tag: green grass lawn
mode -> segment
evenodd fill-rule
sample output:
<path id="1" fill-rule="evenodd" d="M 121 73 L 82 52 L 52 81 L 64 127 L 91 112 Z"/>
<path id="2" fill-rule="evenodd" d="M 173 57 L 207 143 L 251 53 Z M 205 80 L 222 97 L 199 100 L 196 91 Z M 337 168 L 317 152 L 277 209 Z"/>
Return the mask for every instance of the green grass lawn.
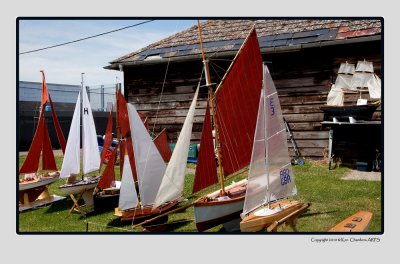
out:
<path id="1" fill-rule="evenodd" d="M 297 226 L 299 232 L 325 232 L 344 219 L 360 210 L 372 211 L 373 215 L 368 231 L 381 233 L 381 182 L 360 180 L 343 180 L 339 179 L 350 169 L 340 167 L 330 171 L 325 163 L 306 160 L 304 166 L 294 166 L 295 179 L 298 191 L 298 195 L 294 199 L 312 204 L 309 210 L 298 219 Z M 60 233 L 83 232 L 143 232 L 143 227 L 137 227 L 132 229 L 130 224 L 122 224 L 114 214 L 114 210 L 98 213 L 93 213 L 84 217 L 78 213 L 67 214 L 73 203 L 71 199 L 67 197 L 48 206 L 19 213 L 17 230 L 21 233 L 40 232 L 55 232 Z M 183 210 L 169 215 L 168 223 L 175 223 L 168 226 L 170 232 L 197 232 L 194 221 L 194 215 L 193 206 Z M 184 196 L 188 199 L 180 205 L 188 204 L 202 195 L 218 189 L 219 185 L 212 186 L 193 196 L 191 192 L 194 178 L 194 174 L 186 174 Z M 65 182 L 62 178 L 48 187 L 51 194 L 61 195 L 57 187 Z M 247 172 L 240 175 L 228 178 L 227 184 L 233 181 L 239 181 L 247 176 Z M 207 232 L 224 232 L 223 226 L 221 225 L 208 230 Z M 56 157 L 56 161 L 60 169 L 62 161 L 62 157 Z M 20 167 L 26 156 L 21 156 L 19 161 Z M 115 171 L 119 179 L 119 166 L 116 166 Z M 188 164 L 188 168 L 195 168 L 194 164 Z M 291 232 L 289 227 L 284 231 Z"/>

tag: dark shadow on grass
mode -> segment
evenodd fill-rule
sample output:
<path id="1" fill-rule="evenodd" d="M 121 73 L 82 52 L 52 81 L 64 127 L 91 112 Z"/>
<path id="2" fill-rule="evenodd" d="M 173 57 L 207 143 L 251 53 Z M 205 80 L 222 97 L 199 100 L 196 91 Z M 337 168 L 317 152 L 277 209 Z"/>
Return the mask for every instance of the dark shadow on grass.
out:
<path id="1" fill-rule="evenodd" d="M 338 210 L 334 210 L 330 211 L 316 212 L 311 212 L 309 211 L 304 213 L 299 216 L 299 218 L 310 217 L 323 214 L 328 214 L 338 212 Z"/>
<path id="2" fill-rule="evenodd" d="M 69 196 L 64 199 L 53 203 L 52 203 L 48 209 L 48 210 L 45 211 L 45 213 L 54 213 L 62 211 L 66 211 L 68 213 L 69 209 L 70 210 L 74 203 Z"/>
<path id="3" fill-rule="evenodd" d="M 180 220 L 176 220 L 172 222 L 168 223 L 154 224 L 145 225 L 143 232 L 158 232 L 156 233 L 163 232 L 173 232 L 177 229 L 190 223 L 194 221 L 192 220 L 186 219 L 182 219 Z"/>

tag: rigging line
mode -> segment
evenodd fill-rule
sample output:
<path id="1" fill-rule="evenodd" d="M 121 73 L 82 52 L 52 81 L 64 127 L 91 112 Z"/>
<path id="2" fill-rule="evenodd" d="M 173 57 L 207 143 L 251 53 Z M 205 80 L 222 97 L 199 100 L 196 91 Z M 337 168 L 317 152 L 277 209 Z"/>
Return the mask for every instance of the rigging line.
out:
<path id="1" fill-rule="evenodd" d="M 108 34 L 123 30 L 129 28 L 135 27 L 155 20 L 153 19 L 154 20 L 150 20 L 142 22 L 132 25 L 121 28 L 114 30 L 102 33 L 87 37 L 76 40 L 50 46 L 43 48 L 33 50 L 19 53 L 19 55 L 21 55 L 35 52 L 48 49 L 57 47 L 69 44 L 74 43 L 85 40 L 97 37 Z"/>
<path id="2" fill-rule="evenodd" d="M 157 109 L 155 117 L 155 120 L 153 124 L 152 132 L 154 135 L 155 126 L 157 122 L 159 109 L 160 107 L 161 102 L 164 89 L 167 75 L 169 67 L 171 57 L 169 57 L 168 60 L 163 82 L 161 90 L 160 97 L 158 102 Z M 146 160 L 143 172 L 143 175 L 145 175 L 147 168 L 149 155 L 150 153 L 150 144 L 147 149 Z M 141 190 L 143 185 L 141 180 L 139 183 L 139 193 Z M 175 28 L 175 32 L 178 27 L 179 23 L 178 21 Z M 170 52 L 172 51 L 172 47 L 171 45 Z M 143 208 L 143 203 L 141 206 L 142 210 Z"/>
<path id="3" fill-rule="evenodd" d="M 173 180 L 172 180 L 170 175 L 165 173 L 164 172 L 164 177 L 166 177 L 173 186 L 174 188 L 175 186 L 175 189 L 179 191 L 180 190 L 179 186 L 177 186 Z M 201 88 L 200 87 L 200 86 L 202 78 L 203 70 L 199 80 L 198 85 L 196 89 L 196 90 Z M 204 67 L 203 68 L 204 70 Z"/>
<path id="4" fill-rule="evenodd" d="M 158 116 L 158 114 L 162 98 L 165 85 L 167 75 L 171 58 L 171 56 L 168 57 L 168 58 L 166 70 L 165 72 L 162 86 L 160 96 L 157 107 L 157 109 L 154 122 L 153 125 L 152 132 L 154 135 L 155 126 L 157 122 Z M 179 21 L 176 25 L 175 30 L 176 31 L 178 27 L 179 23 Z M 173 49 L 172 45 L 170 48 L 170 52 L 172 52 L 172 47 Z"/>
<path id="5" fill-rule="evenodd" d="M 232 167 L 237 166 L 237 168 L 240 167 L 237 155 L 236 154 L 233 147 L 233 143 L 231 137 L 228 137 L 230 136 L 226 134 L 228 130 L 228 128 L 225 123 L 223 119 L 224 118 L 219 118 L 219 124 L 222 126 L 218 128 L 218 133 L 222 133 L 224 134 L 224 138 L 228 139 L 227 140 L 225 145 L 227 150 L 228 150 L 227 153 L 229 156 L 229 160 Z M 221 112 L 217 107 L 216 111 L 219 113 L 221 113 Z M 231 153 L 232 151 L 230 150 L 233 150 L 233 153 Z M 221 116 L 221 114 L 218 115 Z"/>
<path id="6" fill-rule="evenodd" d="M 213 64 L 218 67 L 222 69 L 223 71 L 224 69 L 223 68 L 214 63 L 213 63 L 210 61 L 208 61 L 212 63 L 208 64 L 211 65 L 212 68 L 216 75 L 218 76 L 220 82 L 222 78 L 221 77 L 218 73 L 216 69 L 214 68 Z"/>

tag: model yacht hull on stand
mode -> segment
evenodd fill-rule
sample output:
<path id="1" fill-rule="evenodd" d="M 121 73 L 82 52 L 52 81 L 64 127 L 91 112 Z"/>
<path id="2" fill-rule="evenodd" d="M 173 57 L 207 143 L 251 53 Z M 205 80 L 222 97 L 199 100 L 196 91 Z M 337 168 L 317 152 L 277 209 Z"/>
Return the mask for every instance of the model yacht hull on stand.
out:
<path id="1" fill-rule="evenodd" d="M 261 208 L 253 212 L 243 219 L 240 224 L 240 228 L 241 232 L 257 232 L 263 230 L 269 226 L 276 221 L 277 221 L 292 213 L 298 209 L 302 207 L 303 203 L 296 201 L 283 200 L 270 204 L 270 208 L 264 207 L 266 208 Z M 268 208 L 271 213 L 268 213 Z M 267 214 L 269 215 L 262 215 Z"/>
<path id="2" fill-rule="evenodd" d="M 348 122 L 350 117 L 352 117 L 356 120 L 371 120 L 374 113 L 379 106 L 380 105 L 353 105 L 351 106 L 321 106 L 320 108 L 324 113 L 324 119 L 327 120 L 333 120 L 333 118 L 335 118 L 339 121 L 344 121 Z"/>
<path id="3" fill-rule="evenodd" d="M 199 30 L 204 66 L 206 73 L 206 80 L 209 92 L 209 100 L 210 109 L 207 105 L 200 145 L 200 150 L 196 172 L 193 193 L 218 182 L 218 177 L 221 187 L 219 191 L 203 196 L 194 202 L 195 219 L 197 230 L 203 231 L 215 226 L 227 223 L 239 218 L 244 204 L 246 185 L 246 180 L 225 187 L 225 177 L 237 173 L 248 165 L 250 161 L 253 136 L 256 124 L 257 112 L 257 103 L 260 93 L 262 78 L 262 59 L 256 33 L 253 27 L 248 35 L 214 93 L 211 85 L 207 61 L 203 53 L 201 31 Z M 217 154 L 219 177 L 217 175 L 217 170 L 215 159 L 215 149 Z M 212 131 L 215 136 L 215 147 L 213 144 Z M 239 229 L 238 222 L 236 229 Z"/>
<path id="4" fill-rule="evenodd" d="M 183 199 L 177 199 L 172 201 L 171 201 L 164 204 L 160 206 L 155 209 L 153 209 L 153 205 L 149 205 L 142 208 L 138 207 L 133 209 L 122 211 L 117 208 L 115 210 L 115 215 L 119 217 L 120 217 L 121 221 L 124 222 L 139 223 L 162 214 L 176 207 Z M 163 219 L 164 222 L 167 219 Z"/>
<path id="5" fill-rule="evenodd" d="M 350 117 L 356 120 L 371 120 L 374 113 L 380 105 L 381 93 L 381 80 L 374 72 L 373 62 L 363 61 L 358 61 L 356 68 L 352 63 L 341 63 L 335 83 L 331 85 L 331 89 L 327 97 L 327 104 L 319 108 L 324 112 L 324 120 L 328 121 L 329 120 L 335 119 L 339 121 L 347 121 L 348 123 Z M 358 101 L 345 104 L 345 98 L 347 94 L 359 95 L 359 98 L 354 100 Z M 365 92 L 369 96 L 362 96 Z"/>
<path id="6" fill-rule="evenodd" d="M 20 169 L 20 174 L 25 174 L 23 178 L 19 179 L 19 211 L 22 211 L 39 206 L 45 205 L 64 198 L 59 196 L 49 194 L 47 186 L 59 179 L 60 173 L 57 168 L 51 143 L 48 131 L 47 123 L 44 116 L 44 109 L 48 101 L 49 102 L 53 119 L 53 121 L 57 136 L 63 153 L 65 149 L 65 140 L 56 114 L 53 105 L 50 95 L 47 90 L 44 72 L 42 71 L 42 97 L 38 125 L 26 158 Z M 42 170 L 38 172 L 40 162 L 42 166 Z"/>
<path id="7" fill-rule="evenodd" d="M 100 156 L 98 150 L 98 146 L 95 126 L 92 112 L 86 89 L 83 84 L 83 72 L 82 75 L 82 90 L 79 92 L 72 120 L 66 147 L 66 151 L 64 157 L 60 174 L 60 178 L 67 178 L 67 182 L 59 187 L 59 191 L 65 195 L 69 195 L 74 203 L 70 211 L 75 210 L 83 214 L 82 207 L 78 203 L 81 198 L 85 201 L 85 206 L 91 211 L 93 208 L 93 193 L 95 188 L 100 180 L 100 176 L 83 176 L 98 170 L 100 162 Z M 82 137 L 82 152 L 79 145 Z M 82 175 L 80 167 L 82 157 Z M 82 180 L 75 180 L 78 176 Z M 82 120 L 82 134 L 81 131 L 81 118 Z"/>
<path id="8" fill-rule="evenodd" d="M 297 190 L 294 179 L 293 171 L 288 151 L 286 129 L 284 123 L 283 116 L 277 92 L 269 71 L 266 65 L 264 65 L 263 74 L 263 87 L 260 98 L 256 129 L 255 129 L 251 162 L 248 177 L 248 182 L 240 227 L 241 232 L 256 232 L 267 228 L 274 223 L 276 225 L 281 221 L 289 222 L 293 229 L 297 230 L 294 223 L 297 217 L 309 207 L 308 203 L 304 208 L 304 203 L 297 201 L 291 201 L 286 199 L 297 194 Z"/>

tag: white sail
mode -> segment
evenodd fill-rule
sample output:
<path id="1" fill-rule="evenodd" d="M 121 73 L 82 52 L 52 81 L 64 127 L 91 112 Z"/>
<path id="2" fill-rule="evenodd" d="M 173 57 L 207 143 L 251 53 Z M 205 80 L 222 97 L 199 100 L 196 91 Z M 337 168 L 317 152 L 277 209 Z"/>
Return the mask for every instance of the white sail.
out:
<path id="1" fill-rule="evenodd" d="M 83 98 L 82 117 L 83 121 L 82 134 L 82 141 L 83 163 L 83 174 L 85 174 L 98 170 L 100 161 L 100 156 L 98 146 L 95 126 L 92 112 L 88 98 L 85 87 L 83 90 Z"/>
<path id="2" fill-rule="evenodd" d="M 333 84 L 329 93 L 328 92 L 327 101 L 327 105 L 336 106 L 343 106 L 344 100 L 344 96 L 343 91 L 341 88 L 337 88 L 335 84 Z"/>
<path id="3" fill-rule="evenodd" d="M 296 186 L 294 181 L 293 172 L 288 151 L 286 130 L 284 125 L 282 113 L 277 92 L 267 67 L 264 64 L 264 78 L 263 83 L 264 89 L 263 103 L 260 98 L 259 110 L 252 156 L 246 193 L 244 209 L 244 215 L 259 206 L 280 199 L 289 197 L 297 194 Z"/>
<path id="4" fill-rule="evenodd" d="M 374 76 L 372 75 L 374 74 L 363 72 L 356 72 L 353 76 L 351 83 L 351 85 L 352 89 L 365 90 L 367 89 L 368 85 L 372 80 Z"/>
<path id="5" fill-rule="evenodd" d="M 364 72 L 373 73 L 374 71 L 373 67 L 373 63 L 365 60 L 363 61 L 358 61 L 355 71 L 358 72 Z"/>
<path id="6" fill-rule="evenodd" d="M 137 207 L 138 199 L 136 190 L 133 176 L 132 171 L 130 164 L 129 158 L 127 154 L 125 154 L 124 157 L 124 161 L 122 177 L 120 190 L 119 203 L 118 207 L 122 210 L 125 210 L 133 208 Z"/>
<path id="7" fill-rule="evenodd" d="M 356 90 L 352 88 L 351 84 L 353 77 L 353 75 L 351 75 L 339 74 L 336 79 L 335 83 L 335 87 L 338 89 L 351 90 Z"/>
<path id="8" fill-rule="evenodd" d="M 170 160 L 167 167 L 160 187 L 158 191 L 157 196 L 153 208 L 157 207 L 168 201 L 171 201 L 182 196 L 183 192 L 184 184 L 184 180 L 186 171 L 186 167 L 191 136 L 194 116 L 197 100 L 199 89 L 199 85 L 196 90 L 196 91 L 180 134 Z"/>
<path id="9" fill-rule="evenodd" d="M 73 116 L 67 141 L 65 153 L 61 169 L 60 176 L 62 178 L 66 178 L 73 174 L 79 175 L 80 171 L 80 92 L 78 96 Z"/>
<path id="10" fill-rule="evenodd" d="M 266 162 L 265 126 L 264 105 L 264 93 L 262 89 L 261 93 L 258 114 L 255 133 L 254 138 L 252 154 L 249 172 L 244 205 L 243 213 L 244 215 L 258 207 L 264 202 L 268 182 L 268 178 Z"/>
<path id="11" fill-rule="evenodd" d="M 132 135 L 132 140 L 134 148 L 135 160 L 139 184 L 139 189 L 141 201 L 141 205 L 144 206 L 149 205 L 154 203 L 160 185 L 165 171 L 165 164 L 157 148 L 153 142 L 148 132 L 140 118 L 134 106 L 128 103 L 127 105 L 129 118 L 130 127 Z"/>
<path id="12" fill-rule="evenodd" d="M 355 68 L 354 64 L 349 63 L 345 62 L 347 63 L 341 63 L 340 68 L 339 66 L 338 74 L 354 74 L 355 70 Z"/>
<path id="13" fill-rule="evenodd" d="M 381 97 L 381 81 L 379 77 L 375 74 L 371 80 L 368 84 L 368 88 L 369 94 L 371 99 L 380 99 Z"/>

